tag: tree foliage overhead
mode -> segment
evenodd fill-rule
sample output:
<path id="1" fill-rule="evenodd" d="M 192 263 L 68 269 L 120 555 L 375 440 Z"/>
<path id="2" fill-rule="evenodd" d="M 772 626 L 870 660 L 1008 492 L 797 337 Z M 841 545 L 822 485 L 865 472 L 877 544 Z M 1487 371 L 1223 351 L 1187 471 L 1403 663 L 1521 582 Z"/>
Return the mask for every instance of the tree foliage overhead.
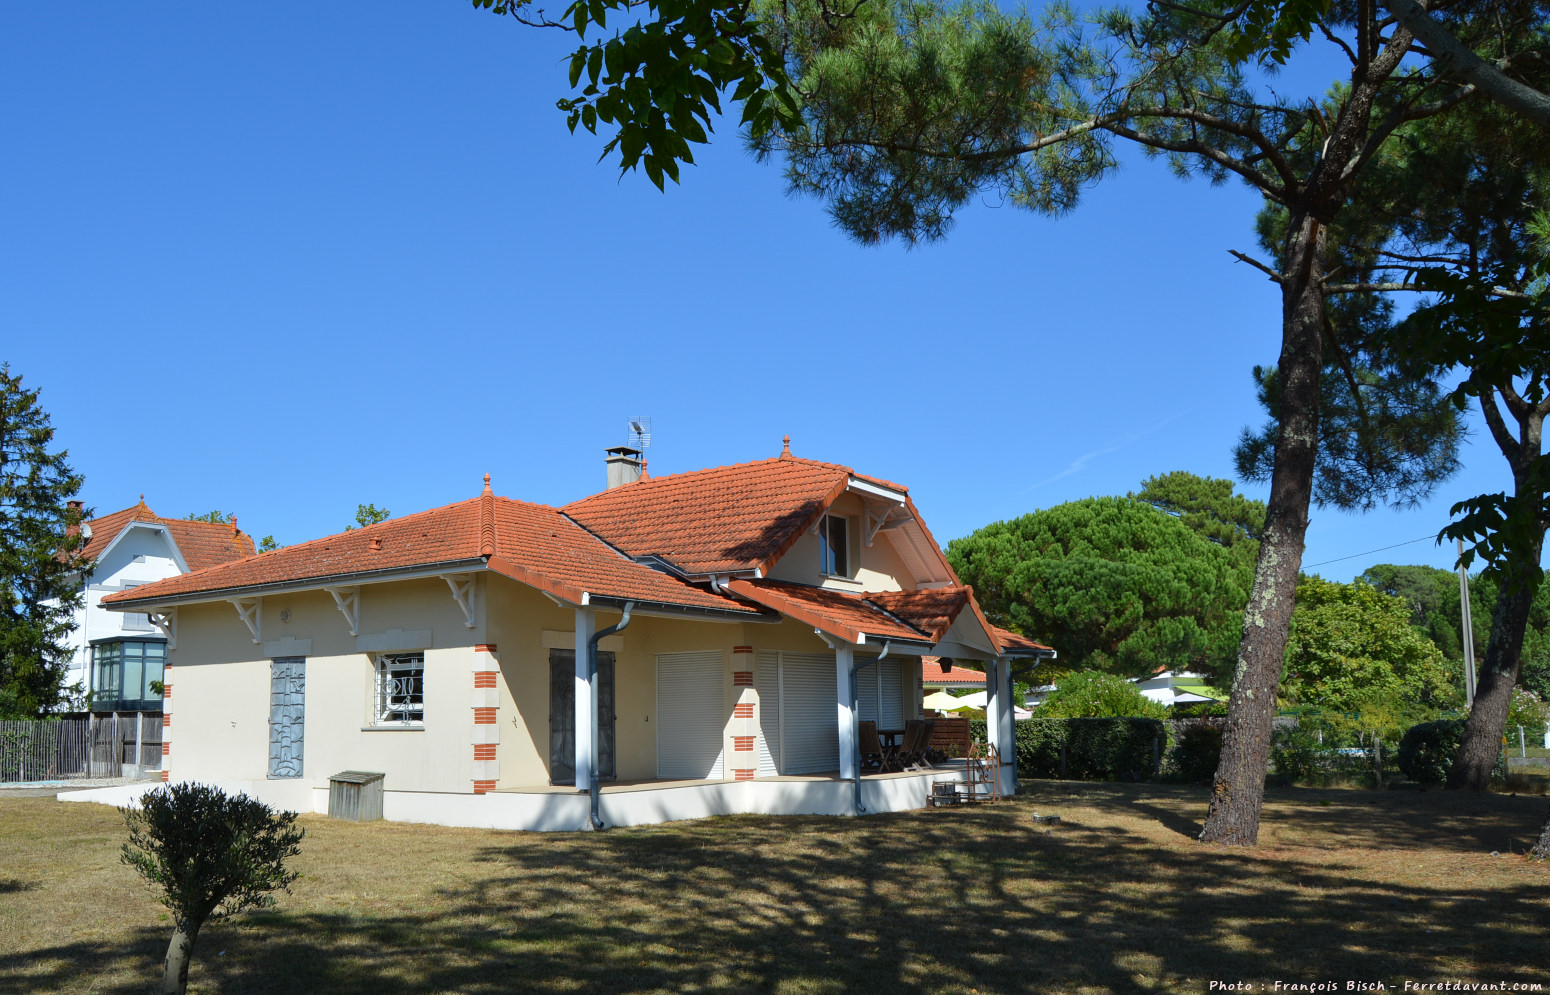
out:
<path id="1" fill-rule="evenodd" d="M 750 3 L 724 0 L 575 0 L 557 20 L 533 6 L 531 0 L 472 0 L 473 5 L 533 26 L 561 29 L 578 35 L 578 46 L 569 60 L 569 83 L 579 94 L 557 101 L 573 133 L 578 124 L 595 134 L 600 123 L 614 128 L 602 157 L 616 156 L 622 172 L 641 167 L 660 190 L 666 179 L 679 180 L 679 163 L 693 164 L 692 145 L 707 143 L 724 94 L 731 90 L 731 100 L 742 104 L 741 123 L 756 137 L 782 122 L 795 124 L 799 107 L 785 76 L 784 59 L 761 28 Z M 612 14 L 616 27 L 610 36 L 607 23 Z"/>
<path id="2" fill-rule="evenodd" d="M 1242 611 L 1247 599 L 1253 564 L 1150 504 L 1130 498 L 1109 497 L 1070 502 L 1004 522 L 993 523 L 949 544 L 947 555 L 961 579 L 972 587 L 991 620 L 1054 645 L 1071 668 L 1104 670 L 1125 676 L 1150 675 L 1160 664 L 1214 675 L 1229 672 L 1241 630 Z"/>
<path id="3" fill-rule="evenodd" d="M 81 513 L 71 509 L 67 503 L 79 493 L 84 479 L 71 468 L 66 451 L 53 449 L 55 432 L 48 415 L 38 404 L 39 392 L 23 387 L 22 376 L 0 366 L 0 717 L 32 717 L 63 702 L 70 649 L 66 642 L 84 595 L 78 581 Z"/>
<path id="4" fill-rule="evenodd" d="M 376 507 L 373 503 L 363 503 L 358 505 L 353 524 L 346 525 L 346 531 L 361 528 L 388 520 L 391 516 L 390 510 Z"/>
<path id="5" fill-rule="evenodd" d="M 1367 584 L 1341 584 L 1310 577 L 1299 588 L 1281 693 L 1295 704 L 1317 706 L 1339 712 L 1361 712 L 1384 707 L 1419 718 L 1462 703 L 1461 689 L 1455 687 L 1446 661 L 1438 647 L 1412 624 L 1412 607 L 1402 598 L 1388 595 Z"/>

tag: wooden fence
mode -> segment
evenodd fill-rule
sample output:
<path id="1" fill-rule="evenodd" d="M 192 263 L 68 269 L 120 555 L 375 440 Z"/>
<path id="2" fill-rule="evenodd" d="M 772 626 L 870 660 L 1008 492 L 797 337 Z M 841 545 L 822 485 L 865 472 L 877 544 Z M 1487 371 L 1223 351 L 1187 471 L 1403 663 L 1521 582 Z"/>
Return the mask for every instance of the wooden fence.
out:
<path id="1" fill-rule="evenodd" d="M 0 781 L 15 782 L 97 777 L 140 776 L 161 767 L 162 713 L 126 712 L 122 713 L 81 713 L 39 720 L 0 721 Z"/>

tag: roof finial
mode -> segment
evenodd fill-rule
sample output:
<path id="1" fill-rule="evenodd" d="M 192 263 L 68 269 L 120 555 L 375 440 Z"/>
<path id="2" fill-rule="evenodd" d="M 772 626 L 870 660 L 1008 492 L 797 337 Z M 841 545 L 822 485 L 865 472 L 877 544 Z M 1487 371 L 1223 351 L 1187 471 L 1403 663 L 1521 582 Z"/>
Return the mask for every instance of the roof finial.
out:
<path id="1" fill-rule="evenodd" d="M 143 505 L 145 502 L 145 496 L 143 492 L 139 495 L 139 503 Z"/>
<path id="2" fill-rule="evenodd" d="M 483 493 L 487 494 L 491 493 L 491 475 L 487 472 L 483 476 L 484 484 Z"/>
<path id="3" fill-rule="evenodd" d="M 648 464 L 647 460 L 643 457 L 641 461 L 641 473 L 638 480 L 649 480 Z"/>
<path id="4" fill-rule="evenodd" d="M 783 449 L 781 455 L 782 457 L 791 456 L 790 442 L 791 438 L 789 434 L 786 434 L 783 438 Z"/>
<path id="5" fill-rule="evenodd" d="M 238 522 L 237 515 L 234 513 L 230 515 L 230 522 L 234 536 L 240 534 L 238 527 Z"/>

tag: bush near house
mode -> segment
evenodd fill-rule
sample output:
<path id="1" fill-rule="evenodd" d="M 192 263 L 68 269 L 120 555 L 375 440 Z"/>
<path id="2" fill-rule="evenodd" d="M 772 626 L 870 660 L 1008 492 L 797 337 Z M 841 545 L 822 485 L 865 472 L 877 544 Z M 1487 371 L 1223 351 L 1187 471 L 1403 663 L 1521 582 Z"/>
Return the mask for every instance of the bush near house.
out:
<path id="1" fill-rule="evenodd" d="M 1017 768 L 1019 776 L 1027 778 L 1056 778 L 1102 780 L 1147 780 L 1155 774 L 1154 750 L 1161 750 L 1167 743 L 1166 728 L 1160 720 L 1149 718 L 1086 718 L 1048 719 L 1034 718 L 1016 722 Z"/>
<path id="2" fill-rule="evenodd" d="M 1406 732 L 1400 743 L 1398 757 L 1399 767 L 1407 777 L 1423 784 L 1440 784 L 1445 782 L 1455 754 L 1463 735 L 1464 719 L 1448 719 L 1414 725 Z M 1506 778 L 1506 769 L 1504 755 L 1499 751 L 1492 778 Z"/>

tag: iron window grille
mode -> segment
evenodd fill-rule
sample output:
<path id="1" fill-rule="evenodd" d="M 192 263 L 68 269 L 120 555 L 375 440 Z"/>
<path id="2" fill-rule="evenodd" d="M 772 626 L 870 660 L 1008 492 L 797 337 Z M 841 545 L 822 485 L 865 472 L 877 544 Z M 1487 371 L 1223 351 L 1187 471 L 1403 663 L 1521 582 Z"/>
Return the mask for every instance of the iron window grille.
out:
<path id="1" fill-rule="evenodd" d="M 416 725 L 423 723 L 424 653 L 382 655 L 377 661 L 375 722 L 380 725 L 393 724 Z"/>

